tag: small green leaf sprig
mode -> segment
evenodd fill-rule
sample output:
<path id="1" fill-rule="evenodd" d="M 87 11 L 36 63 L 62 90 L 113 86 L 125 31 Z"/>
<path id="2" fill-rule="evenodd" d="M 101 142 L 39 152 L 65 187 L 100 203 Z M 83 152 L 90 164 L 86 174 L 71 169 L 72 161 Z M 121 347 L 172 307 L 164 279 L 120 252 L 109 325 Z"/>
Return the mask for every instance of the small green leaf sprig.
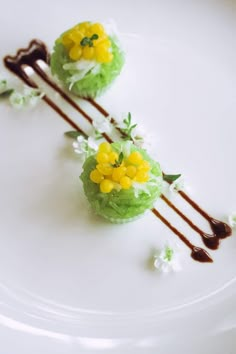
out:
<path id="1" fill-rule="evenodd" d="M 93 47 L 94 43 L 93 45 L 93 40 L 97 40 L 99 38 L 98 34 L 94 34 L 90 37 L 85 37 L 81 40 L 80 44 L 83 48 L 84 47 L 86 46 Z"/>
<path id="2" fill-rule="evenodd" d="M 120 166 L 121 166 L 122 163 L 124 159 L 124 154 L 125 153 L 121 152 L 120 153 L 117 160 L 116 159 L 115 163 L 111 166 L 116 168 Z"/>
<path id="3" fill-rule="evenodd" d="M 172 183 L 177 180 L 177 179 L 181 177 L 181 174 L 177 174 L 171 175 L 173 174 L 167 174 L 163 173 L 163 180 L 171 184 Z"/>
<path id="4" fill-rule="evenodd" d="M 132 140 L 132 134 L 134 130 L 137 126 L 137 124 L 133 124 L 132 121 L 131 113 L 129 111 L 127 118 L 123 119 L 123 125 L 124 126 L 120 127 L 120 131 L 122 132 L 124 136 L 124 140 Z"/>

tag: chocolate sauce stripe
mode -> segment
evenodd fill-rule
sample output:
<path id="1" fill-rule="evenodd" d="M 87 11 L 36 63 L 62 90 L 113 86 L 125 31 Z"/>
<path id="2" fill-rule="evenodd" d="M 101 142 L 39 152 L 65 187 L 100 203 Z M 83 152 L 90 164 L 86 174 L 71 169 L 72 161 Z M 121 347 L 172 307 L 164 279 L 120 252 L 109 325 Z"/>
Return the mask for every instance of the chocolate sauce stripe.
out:
<path id="1" fill-rule="evenodd" d="M 37 73 L 48 85 L 59 93 L 63 99 L 84 116 L 89 123 L 92 124 L 93 120 L 87 113 L 82 110 L 80 106 L 57 85 L 54 83 L 35 61 L 32 65 L 32 67 Z M 219 240 L 216 234 L 211 235 L 204 232 L 199 228 L 168 200 L 163 195 L 163 199 L 186 223 L 187 221 L 188 225 L 200 235 L 205 245 L 209 248 L 214 250 L 218 248 L 219 244 Z M 109 117 L 109 113 L 95 101 L 93 99 L 87 98 L 86 100 L 102 113 L 105 117 Z M 111 121 L 117 129 L 122 133 L 121 129 L 119 129 L 116 121 L 112 117 Z M 106 134 L 104 134 L 104 137 L 107 141 L 112 142 L 112 139 Z M 209 222 L 209 216 L 208 219 Z M 196 203 L 195 204 L 196 207 Z"/>
<path id="2" fill-rule="evenodd" d="M 209 248 L 213 250 L 216 250 L 219 246 L 219 238 L 214 234 L 208 234 L 203 231 L 195 224 L 182 212 L 167 198 L 162 193 L 161 197 L 163 201 L 181 217 L 191 228 L 199 234 L 202 239 L 203 243 Z"/>
<path id="3" fill-rule="evenodd" d="M 10 70 L 23 80 L 26 83 L 32 87 L 39 88 L 32 79 L 31 80 L 22 67 L 23 65 L 27 65 L 34 69 L 41 76 L 39 72 L 34 68 L 38 66 L 37 65 L 36 60 L 44 60 L 47 55 L 41 56 L 34 58 L 34 51 L 29 51 L 33 48 L 31 47 L 39 44 L 40 48 L 36 47 L 37 55 L 41 54 L 40 53 L 40 49 L 46 50 L 46 46 L 44 44 L 42 49 L 42 42 L 35 41 L 31 41 L 30 47 L 27 49 L 18 51 L 19 59 L 17 56 L 13 57 L 9 56 L 5 58 L 5 64 L 9 70 Z M 161 221 L 177 235 L 186 246 L 190 248 L 192 252 L 191 254 L 192 258 L 198 261 L 203 262 L 212 262 L 211 258 L 205 250 L 201 248 L 195 246 L 180 232 L 166 219 L 153 207 L 152 211 Z M 66 120 L 71 126 L 84 134 L 81 128 L 74 123 L 48 96 L 44 96 L 44 101 L 53 108 L 56 112 L 60 114 L 62 118 Z M 105 137 L 107 141 L 111 141 L 110 137 Z M 44 79 L 45 73 L 42 78 Z M 53 83 L 55 86 L 57 84 Z"/>
<path id="4" fill-rule="evenodd" d="M 82 110 L 80 106 L 65 93 L 59 86 L 55 84 L 41 68 L 35 61 L 32 65 L 33 68 L 43 80 L 60 94 L 62 98 L 70 104 L 80 113 L 92 124 L 92 118 L 87 115 L 87 113 Z M 180 217 L 188 223 L 190 227 L 196 231 L 201 236 L 204 243 L 207 247 L 213 249 L 217 249 L 219 244 L 219 238 L 217 234 L 210 235 L 206 233 L 201 230 L 195 225 L 182 213 L 170 203 L 168 205 L 177 212 Z M 209 222 L 211 223 L 212 219 L 208 214 L 204 211 L 192 200 L 183 192 L 181 191 L 178 193 L 196 210 Z M 110 116 L 108 112 L 95 101 L 90 98 L 86 98 L 87 101 L 96 108 L 99 112 L 103 114 L 106 118 Z M 125 135 L 119 127 L 117 123 L 114 118 L 111 118 L 111 122 L 123 137 Z M 102 134 L 107 141 L 112 142 L 111 138 L 106 134 Z M 166 202 L 168 200 L 162 199 Z"/>
<path id="5" fill-rule="evenodd" d="M 212 217 L 206 212 L 192 199 L 184 192 L 182 191 L 178 191 L 179 195 L 188 203 L 190 204 L 193 209 L 194 209 L 203 217 L 208 221 L 213 232 L 215 237 L 217 237 L 220 239 L 225 238 L 231 235 L 232 231 L 230 227 L 225 223 L 219 220 L 217 220 Z M 88 100 L 100 113 L 104 115 L 104 117 L 108 117 L 109 113 L 100 105 L 95 101 L 92 99 L 88 99 Z M 112 121 L 114 125 L 119 132 L 121 132 L 121 130 L 117 127 L 118 125 L 117 123 L 113 118 Z M 124 135 L 123 131 L 121 135 Z M 162 175 L 165 175 L 164 171 Z"/>
<path id="6" fill-rule="evenodd" d="M 91 124 L 93 124 L 93 120 L 87 113 L 82 110 L 80 106 L 57 85 L 55 84 L 36 62 L 32 63 L 32 67 L 35 71 L 51 88 L 55 89 L 68 104 L 69 104 L 85 117 L 87 121 Z M 162 199 L 166 202 L 168 206 L 174 210 L 189 226 L 200 235 L 205 245 L 209 248 L 214 250 L 218 248 L 219 241 L 215 235 L 209 235 L 201 230 L 177 208 L 162 194 Z M 96 107 L 96 102 L 91 99 L 85 99 L 90 103 Z M 104 137 L 107 141 L 112 142 L 112 139 L 106 134 Z M 102 113 L 108 117 L 109 115 L 104 109 Z M 117 124 L 113 118 L 113 122 L 117 125 Z"/>
<path id="7" fill-rule="evenodd" d="M 8 57 L 10 60 L 18 62 L 23 62 L 33 67 L 40 77 L 46 82 L 54 89 L 69 103 L 92 124 L 92 119 L 82 110 L 80 106 L 75 103 L 63 90 L 50 79 L 40 67 L 37 63 L 37 60 L 41 60 L 48 64 L 50 60 L 50 56 L 46 46 L 42 41 L 38 40 L 32 40 L 30 43 L 28 48 L 18 50 L 18 51 L 15 57 Z M 210 225 L 215 237 L 224 238 L 232 234 L 232 230 L 227 224 L 213 218 L 207 213 L 183 191 L 179 191 L 179 195 L 187 202 L 201 215 L 208 221 Z M 102 114 L 106 117 L 110 116 L 108 112 L 104 108 L 91 98 L 85 99 L 98 110 Z M 114 118 L 111 118 L 111 122 L 119 132 L 123 136 L 125 136 L 124 132 L 119 128 L 117 123 Z M 107 134 L 103 134 L 103 136 L 107 141 L 112 142 L 110 138 Z"/>
<path id="8" fill-rule="evenodd" d="M 33 62 L 31 65 L 31 66 L 34 70 L 49 86 L 60 94 L 62 98 L 66 101 L 76 110 L 92 125 L 93 125 L 93 120 L 83 109 L 62 90 L 59 86 L 55 84 L 41 68 L 37 63 L 38 62 Z M 112 143 L 112 139 L 105 133 L 102 133 L 103 136 L 108 142 Z"/>
<path id="9" fill-rule="evenodd" d="M 67 95 L 65 94 L 63 90 L 52 81 L 39 66 L 36 62 L 31 66 L 37 73 L 49 86 L 57 91 L 61 96 L 68 103 L 80 113 L 82 112 L 80 106 Z M 173 209 L 175 210 L 180 217 L 188 223 L 190 227 L 191 227 L 200 234 L 205 244 L 208 248 L 215 249 L 218 247 L 219 241 L 214 239 L 214 246 L 213 243 L 213 237 L 208 236 L 196 226 L 182 213 L 162 194 L 162 199 Z M 178 237 L 189 247 L 193 250 L 195 246 L 190 243 L 186 237 L 175 228 L 171 226 L 171 230 L 178 234 Z M 93 121 L 91 117 L 86 113 L 86 119 L 91 125 Z M 112 139 L 106 135 L 105 138 L 107 141 L 112 142 Z M 165 220 L 165 224 L 170 228 L 170 223 Z M 153 207 L 153 212 L 157 217 L 157 211 Z M 162 215 L 162 222 L 164 222 L 164 218 Z M 91 101 L 88 98 L 87 101 Z M 86 134 L 83 132 L 84 136 Z M 85 114 L 81 115 L 85 116 Z"/>

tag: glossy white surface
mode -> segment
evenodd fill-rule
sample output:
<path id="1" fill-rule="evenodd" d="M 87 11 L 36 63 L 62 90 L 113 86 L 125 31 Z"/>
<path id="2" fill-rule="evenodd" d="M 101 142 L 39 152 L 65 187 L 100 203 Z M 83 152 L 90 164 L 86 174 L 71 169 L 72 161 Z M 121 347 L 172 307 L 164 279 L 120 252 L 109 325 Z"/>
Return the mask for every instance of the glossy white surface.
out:
<path id="1" fill-rule="evenodd" d="M 43 102 L 32 111 L 17 112 L 1 101 L 0 160 L 0 344 L 0 353 L 39 354 L 91 352 L 124 353 L 172 353 L 176 348 L 183 353 L 234 353 L 236 312 L 235 307 L 236 246 L 235 235 L 223 241 L 218 251 L 210 251 L 214 264 L 202 264 L 192 261 L 185 246 L 181 242 L 183 272 L 161 276 L 147 268 L 146 264 L 152 247 L 159 247 L 169 240 L 175 240 L 175 236 L 150 213 L 134 223 L 123 225 L 111 225 L 91 215 L 79 179 L 81 165 L 62 135 L 69 127 Z M 84 19 L 107 21 L 110 17 L 116 21 L 127 56 L 125 69 L 112 88 L 99 100 L 114 116 L 119 117 L 128 112 L 151 133 L 155 141 L 155 155 L 167 173 L 182 172 L 185 176 L 188 193 L 215 217 L 225 220 L 228 214 L 236 209 L 235 168 L 235 115 L 236 111 L 235 92 L 235 64 L 236 4 L 228 1 L 118 1 L 91 1 L 87 4 L 79 1 L 41 3 L 38 10 L 31 1 L 11 2 L 13 7 L 0 12 L 1 40 L 0 56 L 16 53 L 16 49 L 27 45 L 31 38 L 40 38 L 51 48 L 54 40 L 63 30 Z M 197 245 L 202 245 L 197 235 L 159 201 L 156 206 Z M 208 226 L 176 197 L 176 202 L 207 231 Z M 1 63 L 1 73 L 9 75 Z M 64 108 L 80 121 L 64 103 Z"/>

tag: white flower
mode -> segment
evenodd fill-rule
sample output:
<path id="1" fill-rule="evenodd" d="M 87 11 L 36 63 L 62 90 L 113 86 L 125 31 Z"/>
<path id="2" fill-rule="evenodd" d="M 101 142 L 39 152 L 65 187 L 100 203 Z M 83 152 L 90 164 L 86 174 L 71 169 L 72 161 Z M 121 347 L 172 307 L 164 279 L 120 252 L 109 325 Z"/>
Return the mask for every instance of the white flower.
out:
<path id="1" fill-rule="evenodd" d="M 86 139 L 81 135 L 79 135 L 76 140 L 77 141 L 73 142 L 74 151 L 78 154 L 84 154 L 84 153 L 86 150 L 86 142 L 85 144 Z"/>
<path id="2" fill-rule="evenodd" d="M 45 94 L 38 89 L 27 87 L 29 86 L 25 86 L 23 92 L 24 98 L 25 96 L 25 101 L 26 105 L 35 106 Z"/>
<path id="3" fill-rule="evenodd" d="M 176 272 L 181 270 L 182 268 L 179 262 L 179 258 L 176 252 L 173 248 L 168 245 L 167 245 L 161 250 L 156 250 L 156 251 L 153 256 L 154 262 L 154 266 L 157 270 L 165 273 L 169 272 L 174 271 Z"/>
<path id="4" fill-rule="evenodd" d="M 132 130 L 131 135 L 132 140 L 135 145 L 142 148 L 149 149 L 152 147 L 153 143 L 153 138 L 151 134 L 147 132 L 142 124 L 137 124 L 137 126 Z"/>
<path id="5" fill-rule="evenodd" d="M 87 138 L 88 147 L 92 150 L 96 151 L 98 150 L 98 146 L 96 140 L 91 136 Z"/>
<path id="6" fill-rule="evenodd" d="M 32 107 L 36 105 L 42 97 L 43 97 L 44 93 L 42 93 L 37 89 L 31 88 L 27 86 L 25 86 L 22 93 L 15 91 L 10 95 L 9 99 L 10 103 L 13 107 L 17 109 L 21 109 L 25 107 L 30 106 Z"/>
<path id="7" fill-rule="evenodd" d="M 10 96 L 9 99 L 10 103 L 14 108 L 19 109 L 20 109 L 26 105 L 24 104 L 26 104 L 24 95 L 18 92 L 14 91 Z"/>
<path id="8" fill-rule="evenodd" d="M 97 131 L 102 134 L 103 133 L 110 133 L 111 131 L 111 126 L 109 120 L 105 119 L 100 119 L 102 120 L 94 121 L 93 120 L 93 125 L 96 130 Z"/>
<path id="9" fill-rule="evenodd" d="M 231 227 L 235 227 L 236 225 L 236 212 L 234 212 L 230 214 L 228 218 L 229 223 Z"/>
<path id="10" fill-rule="evenodd" d="M 78 154 L 84 159 L 95 153 L 97 151 L 98 147 L 94 139 L 95 138 L 89 137 L 87 140 L 84 136 L 80 135 L 77 138 L 77 139 L 73 144 L 74 151 Z"/>
<path id="11" fill-rule="evenodd" d="M 5 79 L 1 79 L 3 80 L 0 80 L 0 94 L 4 93 L 8 88 L 7 81 Z"/>
<path id="12" fill-rule="evenodd" d="M 175 180 L 175 181 L 170 184 L 169 188 L 170 192 L 177 192 L 184 189 L 184 180 L 182 175 Z"/>

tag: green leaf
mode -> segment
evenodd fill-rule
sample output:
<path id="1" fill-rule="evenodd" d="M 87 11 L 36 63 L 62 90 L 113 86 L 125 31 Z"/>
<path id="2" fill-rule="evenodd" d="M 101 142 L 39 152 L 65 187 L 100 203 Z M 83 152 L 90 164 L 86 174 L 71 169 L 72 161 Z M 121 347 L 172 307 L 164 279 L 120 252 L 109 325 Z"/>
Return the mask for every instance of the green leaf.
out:
<path id="1" fill-rule="evenodd" d="M 68 137 L 73 139 L 77 139 L 78 136 L 82 136 L 86 137 L 85 134 L 82 133 L 78 131 L 68 131 L 63 134 Z"/>
<path id="2" fill-rule="evenodd" d="M 85 37 L 80 41 L 80 45 L 84 47 L 84 46 L 92 44 L 91 43 L 91 39 L 89 37 Z"/>
<path id="3" fill-rule="evenodd" d="M 131 114 L 132 113 L 128 112 L 128 122 L 129 126 L 131 122 Z"/>
<path id="4" fill-rule="evenodd" d="M 14 91 L 14 89 L 9 89 L 5 91 L 0 94 L 0 98 L 8 98 Z"/>
<path id="5" fill-rule="evenodd" d="M 117 160 L 116 159 L 115 164 L 111 165 L 114 167 L 119 167 L 121 164 L 124 158 L 124 156 L 123 152 L 120 152 L 120 153 Z"/>
<path id="6" fill-rule="evenodd" d="M 99 140 L 103 137 L 101 133 L 97 130 L 95 130 L 95 140 Z"/>
<path id="7" fill-rule="evenodd" d="M 94 34 L 89 38 L 92 40 L 97 40 L 99 38 L 98 34 Z"/>
<path id="8" fill-rule="evenodd" d="M 125 127 L 123 128 L 122 126 L 121 131 L 121 132 L 126 136 L 122 138 L 125 140 L 131 140 L 132 142 L 132 131 L 136 128 L 137 124 L 132 124 L 132 119 L 130 111 L 127 116 L 127 118 L 123 119 L 123 123 Z"/>
<path id="9" fill-rule="evenodd" d="M 165 174 L 163 172 L 163 177 L 164 181 L 169 182 L 167 183 L 171 183 L 178 179 L 181 175 L 182 174 L 177 174 L 173 175 Z"/>

